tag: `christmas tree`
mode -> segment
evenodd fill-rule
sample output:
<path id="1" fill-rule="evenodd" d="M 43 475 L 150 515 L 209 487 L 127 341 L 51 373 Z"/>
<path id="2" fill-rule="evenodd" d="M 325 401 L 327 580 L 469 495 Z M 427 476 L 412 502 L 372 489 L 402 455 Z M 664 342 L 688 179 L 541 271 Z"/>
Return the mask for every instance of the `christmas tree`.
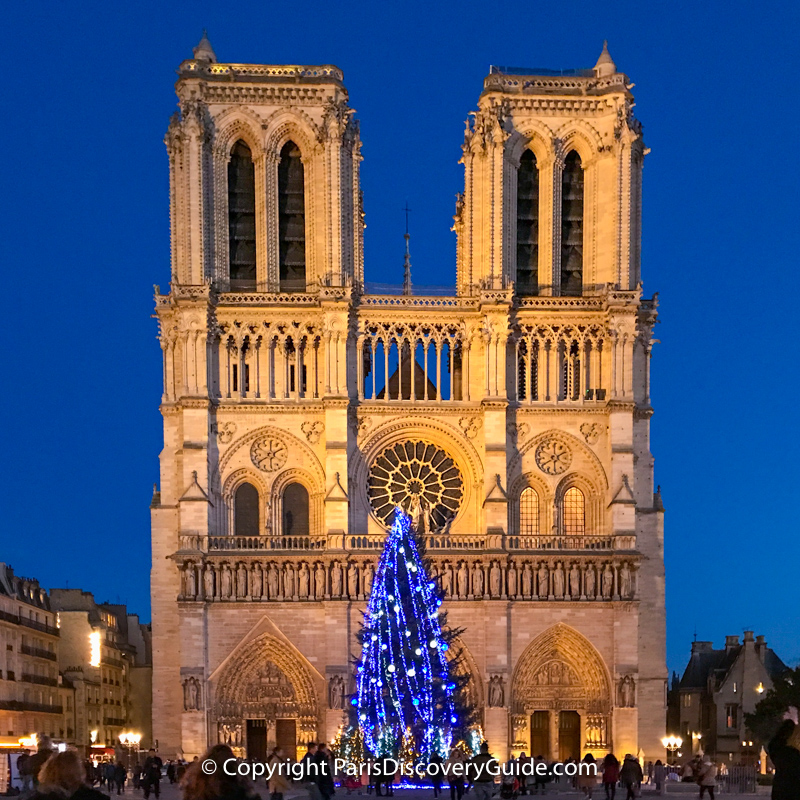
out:
<path id="1" fill-rule="evenodd" d="M 457 674 L 457 659 L 448 659 L 448 650 L 460 632 L 448 628 L 445 614 L 440 611 L 442 592 L 437 582 L 431 579 L 423 548 L 412 528 L 410 519 L 398 507 L 395 520 L 386 540 L 359 636 L 363 652 L 356 665 L 357 693 L 351 702 L 355 717 L 352 727 L 360 728 L 365 748 L 375 756 L 413 752 L 416 759 L 428 759 L 435 750 L 445 757 L 454 738 L 464 735 L 472 719 L 472 711 L 463 703 L 461 695 L 467 676 Z"/>

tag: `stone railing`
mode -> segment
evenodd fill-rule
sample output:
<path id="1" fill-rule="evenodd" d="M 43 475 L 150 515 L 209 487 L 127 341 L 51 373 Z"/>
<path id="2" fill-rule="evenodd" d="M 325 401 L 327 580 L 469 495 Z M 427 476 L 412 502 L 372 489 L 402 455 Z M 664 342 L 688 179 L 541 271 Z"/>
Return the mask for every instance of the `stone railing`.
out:
<path id="1" fill-rule="evenodd" d="M 323 79 L 331 79 L 341 83 L 343 79 L 343 73 L 339 68 L 329 65 L 316 66 L 232 64 L 211 63 L 191 59 L 183 62 L 180 66 L 180 72 L 204 72 L 213 76 L 227 76 L 234 79 L 239 76 L 279 79 L 299 80 L 306 79 L 316 80 Z"/>
<path id="2" fill-rule="evenodd" d="M 27 655 L 49 660 L 54 661 L 58 660 L 57 654 L 48 650 L 23 644 L 20 649 L 23 655 Z"/>
<path id="3" fill-rule="evenodd" d="M 519 553 L 511 555 L 471 555 L 462 553 L 444 557 L 437 554 L 430 556 L 432 573 L 439 578 L 445 597 L 452 600 L 616 601 L 635 599 L 637 558 L 620 556 L 610 552 L 596 555 L 584 554 L 551 555 L 546 557 Z M 245 558 L 243 553 L 229 554 L 227 558 L 198 560 L 187 555 L 179 563 L 181 586 L 179 601 L 279 601 L 366 600 L 370 595 L 376 567 L 377 552 L 368 557 L 323 554 L 289 555 L 267 558 Z"/>
<path id="4" fill-rule="evenodd" d="M 506 537 L 506 547 L 510 550 L 523 550 L 527 551 L 536 550 L 579 551 L 586 550 L 614 550 L 614 537 L 608 536 L 574 535 L 518 535 Z"/>

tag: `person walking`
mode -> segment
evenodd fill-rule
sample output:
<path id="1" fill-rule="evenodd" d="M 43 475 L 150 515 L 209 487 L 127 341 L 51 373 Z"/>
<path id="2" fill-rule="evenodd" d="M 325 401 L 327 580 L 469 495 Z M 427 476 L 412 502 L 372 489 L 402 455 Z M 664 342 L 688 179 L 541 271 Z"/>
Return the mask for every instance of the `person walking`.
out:
<path id="1" fill-rule="evenodd" d="M 163 761 L 156 753 L 155 748 L 150 748 L 143 767 L 143 775 L 142 784 L 144 791 L 144 796 L 145 800 L 150 796 L 151 790 L 157 799 L 160 797 L 160 786 L 161 772 L 163 765 Z"/>
<path id="2" fill-rule="evenodd" d="M 289 789 L 289 783 L 285 771 L 285 764 L 286 760 L 284 752 L 279 745 L 273 748 L 267 763 L 272 770 L 268 782 L 268 789 L 270 793 L 270 800 L 283 800 L 284 795 Z"/>
<path id="3" fill-rule="evenodd" d="M 17 772 L 22 782 L 21 792 L 24 793 L 28 792 L 32 787 L 32 778 L 29 771 L 30 753 L 29 749 L 25 749 L 17 758 L 16 762 Z"/>
<path id="4" fill-rule="evenodd" d="M 664 782 L 667 778 L 668 771 L 666 766 L 665 766 L 660 759 L 655 762 L 654 766 L 653 775 L 656 791 L 659 795 L 663 793 Z"/>
<path id="5" fill-rule="evenodd" d="M 472 757 L 469 762 L 470 779 L 473 786 L 475 800 L 490 800 L 494 783 L 494 777 L 499 771 L 497 759 L 490 755 L 488 742 L 482 742 L 479 754 Z"/>
<path id="6" fill-rule="evenodd" d="M 38 790 L 33 796 L 33 800 L 109 800 L 108 796 L 88 786 L 85 781 L 85 768 L 76 750 L 67 750 L 63 752 L 51 755 L 38 771 Z"/>
<path id="7" fill-rule="evenodd" d="M 636 796 L 636 792 L 643 779 L 643 772 L 640 764 L 637 758 L 631 754 L 626 754 L 621 768 L 619 777 L 621 782 L 627 791 L 626 796 L 626 800 L 635 800 Z"/>
<path id="8" fill-rule="evenodd" d="M 597 784 L 597 766 L 594 758 L 591 753 L 587 753 L 580 764 L 576 784 L 576 788 L 583 792 L 588 800 L 592 800 L 593 789 Z"/>
<path id="9" fill-rule="evenodd" d="M 166 775 L 168 779 L 170 784 L 174 784 L 176 779 L 176 765 L 173 760 L 169 760 L 167 764 L 166 771 Z"/>
<path id="10" fill-rule="evenodd" d="M 432 781 L 434 798 L 438 798 L 441 792 L 443 759 L 438 752 L 434 752 L 430 758 L 429 763 L 429 773 Z"/>
<path id="11" fill-rule="evenodd" d="M 535 795 L 541 794 L 545 796 L 547 785 L 550 779 L 549 769 L 546 761 L 542 755 L 538 755 L 534 760 L 534 777 L 532 794 Z"/>
<path id="12" fill-rule="evenodd" d="M 117 761 L 114 770 L 114 775 L 113 779 L 116 787 L 116 794 L 120 795 L 124 792 L 124 787 L 127 777 L 127 771 L 124 765 L 119 761 Z"/>
<path id="13" fill-rule="evenodd" d="M 182 800 L 259 800 L 258 795 L 244 778 L 238 775 L 227 774 L 224 768 L 224 763 L 236 757 L 228 745 L 218 744 L 213 746 L 203 755 L 202 760 L 193 762 L 187 769 L 183 780 L 180 785 L 182 792 Z M 200 764 L 208 765 L 210 761 L 216 766 L 207 773 Z"/>
<path id="14" fill-rule="evenodd" d="M 450 800 L 462 800 L 465 788 L 465 769 L 467 760 L 463 751 L 458 747 L 452 747 L 444 765 L 445 775 L 446 773 L 450 792 Z"/>
<path id="15" fill-rule="evenodd" d="M 326 743 L 323 742 L 318 745 L 317 750 L 314 756 L 314 762 L 318 768 L 317 784 L 323 800 L 329 800 L 335 794 L 335 787 L 332 762 Z"/>
<path id="16" fill-rule="evenodd" d="M 767 747 L 767 752 L 775 768 L 772 792 L 772 800 L 800 800 L 800 727 L 791 719 L 785 719 L 781 725 L 775 735 L 770 741 Z"/>
<path id="17" fill-rule="evenodd" d="M 39 783 L 39 774 L 42 768 L 54 752 L 50 737 L 43 735 L 38 738 L 38 744 L 37 753 L 29 758 L 28 765 L 28 771 L 34 788 L 37 788 Z"/>
<path id="18" fill-rule="evenodd" d="M 716 779 L 718 770 L 716 764 L 712 763 L 707 756 L 702 763 L 699 770 L 698 781 L 701 800 L 707 790 L 710 800 L 714 800 L 714 789 L 716 785 Z"/>
<path id="19" fill-rule="evenodd" d="M 606 800 L 615 800 L 616 787 L 619 780 L 620 768 L 619 761 L 613 753 L 609 753 L 604 757 L 602 768 L 602 781 L 604 788 Z"/>
<path id="20" fill-rule="evenodd" d="M 103 776 L 107 790 L 110 794 L 113 789 L 115 774 L 115 767 L 113 761 L 107 761 L 103 767 Z"/>

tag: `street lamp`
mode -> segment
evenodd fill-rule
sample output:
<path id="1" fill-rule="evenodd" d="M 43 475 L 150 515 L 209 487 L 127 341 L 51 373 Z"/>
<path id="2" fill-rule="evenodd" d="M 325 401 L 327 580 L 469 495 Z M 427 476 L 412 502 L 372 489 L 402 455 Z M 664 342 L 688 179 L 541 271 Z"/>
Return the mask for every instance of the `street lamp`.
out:
<path id="1" fill-rule="evenodd" d="M 683 741 L 679 736 L 669 735 L 671 736 L 666 736 L 661 739 L 662 744 L 673 758 L 682 745 Z"/>
<path id="2" fill-rule="evenodd" d="M 119 742 L 125 747 L 128 752 L 128 773 L 132 772 L 131 762 L 132 758 L 132 753 L 134 750 L 138 753 L 139 746 L 142 736 L 140 733 L 124 732 L 119 735 Z"/>

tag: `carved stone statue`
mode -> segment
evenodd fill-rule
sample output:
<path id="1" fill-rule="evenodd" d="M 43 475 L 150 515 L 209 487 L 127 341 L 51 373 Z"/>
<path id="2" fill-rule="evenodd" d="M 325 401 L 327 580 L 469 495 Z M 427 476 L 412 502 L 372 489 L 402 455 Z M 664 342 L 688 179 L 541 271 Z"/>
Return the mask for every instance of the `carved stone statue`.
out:
<path id="1" fill-rule="evenodd" d="M 621 707 L 630 708 L 635 707 L 635 682 L 631 675 L 626 675 L 621 680 L 619 686 L 619 693 L 618 703 Z"/>
<path id="2" fill-rule="evenodd" d="M 340 564 L 338 561 L 334 561 L 331 570 L 331 597 L 340 597 L 342 593 L 342 569 Z"/>
<path id="3" fill-rule="evenodd" d="M 499 674 L 490 678 L 488 689 L 488 705 L 491 707 L 502 707 L 505 705 L 504 696 L 504 684 L 503 679 Z"/>
<path id="4" fill-rule="evenodd" d="M 508 597 L 512 598 L 516 597 L 517 591 L 517 570 L 513 561 L 508 565 L 507 576 L 507 581 Z"/>
<path id="5" fill-rule="evenodd" d="M 545 563 L 541 561 L 538 571 L 538 595 L 540 599 L 546 599 L 548 595 L 548 580 L 549 572 Z"/>
<path id="6" fill-rule="evenodd" d="M 586 570 L 585 577 L 585 594 L 588 599 L 595 599 L 596 593 L 596 578 L 595 569 L 593 564 L 589 564 Z"/>
<path id="7" fill-rule="evenodd" d="M 462 561 L 459 565 L 457 574 L 458 592 L 458 596 L 461 598 L 466 598 L 468 594 L 468 574 L 466 562 Z"/>
<path id="8" fill-rule="evenodd" d="M 271 562 L 268 568 L 268 590 L 270 599 L 277 599 L 279 592 L 279 577 L 277 567 L 275 563 Z"/>
<path id="9" fill-rule="evenodd" d="M 293 563 L 288 563 L 284 565 L 284 593 L 285 599 L 290 599 L 296 596 L 295 575 L 295 569 Z"/>
<path id="10" fill-rule="evenodd" d="M 522 593 L 525 598 L 529 598 L 533 596 L 533 579 L 531 566 L 529 562 L 525 562 L 522 573 Z"/>
<path id="11" fill-rule="evenodd" d="M 302 562 L 299 572 L 299 597 L 304 599 L 309 597 L 309 571 L 306 563 Z"/>
<path id="12" fill-rule="evenodd" d="M 430 518 L 427 501 L 416 493 L 412 495 L 408 505 L 407 512 L 417 533 L 422 534 L 428 534 L 430 531 Z"/>
<path id="13" fill-rule="evenodd" d="M 251 596 L 255 599 L 261 599 L 263 592 L 263 575 L 261 565 L 257 563 L 253 565 L 250 578 L 251 582 Z"/>
<path id="14" fill-rule="evenodd" d="M 577 599 L 580 595 L 580 571 L 576 562 L 573 562 L 569 575 L 569 586 L 570 596 Z"/>
<path id="15" fill-rule="evenodd" d="M 200 701 L 200 690 L 199 681 L 194 677 L 190 677 L 185 680 L 183 685 L 184 701 L 184 710 L 189 711 L 193 711 L 200 710 L 201 706 Z"/>
<path id="16" fill-rule="evenodd" d="M 565 585 L 565 575 L 562 564 L 559 560 L 556 565 L 556 567 L 553 573 L 553 595 L 559 599 L 563 598 Z"/>
<path id="17" fill-rule="evenodd" d="M 208 563 L 205 568 L 203 580 L 204 580 L 204 595 L 206 600 L 212 600 L 215 594 L 214 587 L 215 581 L 213 567 Z"/>
<path id="18" fill-rule="evenodd" d="M 245 565 L 240 562 L 237 571 L 237 588 L 236 593 L 238 598 L 244 598 L 247 594 L 247 571 Z"/>
<path id="19" fill-rule="evenodd" d="M 501 593 L 501 571 L 497 561 L 493 561 L 490 568 L 490 593 L 492 597 L 499 597 Z"/>
<path id="20" fill-rule="evenodd" d="M 620 592 L 621 599 L 629 599 L 632 595 L 632 577 L 630 569 L 627 562 L 624 562 L 621 567 L 619 572 Z"/>
<path id="21" fill-rule="evenodd" d="M 232 580 L 231 571 L 229 565 L 225 564 L 222 571 L 221 590 L 220 594 L 223 599 L 228 599 L 231 597 L 232 587 Z"/>
<path id="22" fill-rule="evenodd" d="M 348 566 L 347 574 L 348 592 L 349 597 L 354 598 L 358 597 L 359 582 L 358 567 L 356 563 L 351 561 Z"/>
<path id="23" fill-rule="evenodd" d="M 194 599 L 196 593 L 195 582 L 195 572 L 194 565 L 191 561 L 186 564 L 184 572 L 184 581 L 183 594 L 186 599 Z"/>
<path id="24" fill-rule="evenodd" d="M 446 597 L 450 597 L 452 595 L 453 583 L 453 573 L 451 564 L 447 562 L 443 565 L 442 576 L 442 588 Z"/>
<path id="25" fill-rule="evenodd" d="M 613 577 L 614 579 L 613 571 L 610 565 L 606 564 L 605 568 L 602 575 L 602 593 L 603 599 L 611 599 L 613 590 Z"/>
<path id="26" fill-rule="evenodd" d="M 474 597 L 483 597 L 484 591 L 484 579 L 483 566 L 481 562 L 476 562 L 473 564 L 472 575 L 472 592 Z"/>
<path id="27" fill-rule="evenodd" d="M 329 681 L 328 692 L 329 708 L 334 709 L 344 709 L 344 704 L 345 686 L 343 678 L 338 675 L 333 675 Z"/>
<path id="28" fill-rule="evenodd" d="M 318 599 L 323 599 L 325 595 L 326 581 L 326 572 L 322 563 L 318 561 L 315 571 L 315 597 Z"/>
<path id="29" fill-rule="evenodd" d="M 374 576 L 374 566 L 372 562 L 368 561 L 365 566 L 364 571 L 364 596 L 368 599 L 371 593 Z"/>

